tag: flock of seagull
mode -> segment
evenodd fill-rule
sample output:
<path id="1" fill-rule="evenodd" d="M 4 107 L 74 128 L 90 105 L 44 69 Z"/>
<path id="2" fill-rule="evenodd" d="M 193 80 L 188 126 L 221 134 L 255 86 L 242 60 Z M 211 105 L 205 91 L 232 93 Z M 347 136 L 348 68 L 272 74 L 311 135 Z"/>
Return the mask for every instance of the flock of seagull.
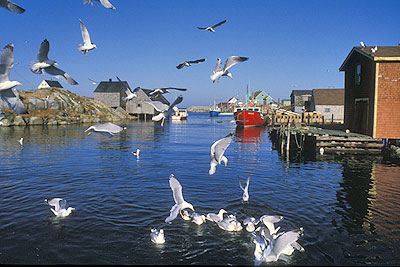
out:
<path id="1" fill-rule="evenodd" d="M 263 215 L 260 219 L 246 218 L 243 223 L 247 231 L 252 233 L 252 239 L 255 244 L 255 264 L 258 265 L 264 261 L 269 262 L 280 259 L 287 260 L 287 255 L 291 255 L 295 249 L 305 251 L 297 241 L 303 233 L 303 228 L 287 232 L 277 232 L 281 227 L 275 228 L 274 224 L 282 220 L 283 216 L 275 216 Z M 169 178 L 169 184 L 172 191 L 175 204 L 171 209 L 169 216 L 165 219 L 165 223 L 172 223 L 179 215 L 185 220 L 190 220 L 200 226 L 207 221 L 215 222 L 219 228 L 228 231 L 240 231 L 244 228 L 233 213 L 224 218 L 226 211 L 222 208 L 217 214 L 211 213 L 205 215 L 196 213 L 192 204 L 184 200 L 181 185 L 177 178 L 172 173 Z M 3 48 L 0 57 L 0 96 L 7 105 L 17 113 L 23 113 L 24 109 L 22 101 L 14 87 L 22 83 L 9 80 L 10 71 L 13 66 L 14 52 L 14 47 L 11 42 Z M 50 44 L 46 38 L 40 46 L 36 62 L 32 62 L 30 68 L 33 73 L 42 74 L 47 73 L 54 76 L 62 81 L 72 85 L 78 84 L 73 78 L 64 71 L 56 67 L 57 62 L 48 58 Z M 213 175 L 216 171 L 216 167 L 222 163 L 227 167 L 228 159 L 223 155 L 233 139 L 233 134 L 232 133 L 214 142 L 210 149 L 210 164 L 209 175 Z M 234 79 L 228 70 L 236 64 L 248 60 L 248 57 L 230 56 L 226 60 L 223 68 L 219 57 L 210 77 L 214 83 L 224 76 Z M 161 126 L 171 113 L 177 110 L 176 105 L 182 102 L 183 98 L 180 94 L 172 104 L 167 105 L 159 101 L 143 101 L 152 106 L 160 113 L 152 119 L 158 121 L 162 120 Z M 89 135 L 94 132 L 110 137 L 127 129 L 109 122 L 90 126 L 84 132 Z M 55 216 L 61 218 L 69 216 L 75 208 L 67 206 L 67 201 L 61 198 L 55 198 L 44 201 L 51 207 L 50 209 Z M 84 43 L 78 46 L 78 51 L 85 55 L 91 50 L 96 49 L 96 45 L 92 43 L 87 29 L 80 19 L 81 32 Z M 157 244 L 165 243 L 164 229 L 151 228 L 150 233 L 151 241 Z M 20 14 L 26 10 L 7 0 L 0 0 L 0 6 L 12 12 Z M 122 100 L 129 101 L 137 97 L 138 88 L 132 90 L 117 77 L 127 96 Z M 171 90 L 186 91 L 188 89 L 167 87 L 151 90 L 150 95 L 167 93 Z M 249 189 L 250 177 L 248 177 L 244 188 L 239 180 L 239 185 L 243 192 L 243 202 L 249 202 Z M 203 59 L 185 61 L 176 66 L 178 70 L 207 60 Z M 83 4 L 90 3 L 93 7 L 93 1 L 100 2 L 105 8 L 116 9 L 108 0 L 84 0 Z M 216 27 L 223 25 L 227 21 L 225 20 L 214 25 L 206 27 L 196 27 L 199 29 L 214 32 Z M 131 154 L 139 159 L 140 148 Z M 23 146 L 23 137 L 18 142 Z M 187 209 L 193 210 L 190 215 Z M 93 84 L 97 83 L 89 79 Z"/>

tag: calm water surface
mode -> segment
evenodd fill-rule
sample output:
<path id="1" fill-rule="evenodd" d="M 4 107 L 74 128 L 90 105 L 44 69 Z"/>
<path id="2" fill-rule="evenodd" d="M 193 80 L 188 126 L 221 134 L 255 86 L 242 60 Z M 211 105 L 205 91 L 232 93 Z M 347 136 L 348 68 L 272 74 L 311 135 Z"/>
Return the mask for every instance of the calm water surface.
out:
<path id="1" fill-rule="evenodd" d="M 162 127 L 151 122 L 126 122 L 118 124 L 127 126 L 127 130 L 111 138 L 95 134 L 88 136 L 83 132 L 89 125 L 74 125 L 62 127 L 20 127 L 0 128 L 0 264 L 165 264 L 254 265 L 254 246 L 248 232 L 225 232 L 214 223 L 208 222 L 200 226 L 178 218 L 170 224 L 163 223 L 174 203 L 168 180 L 172 172 L 182 184 L 185 199 L 193 205 L 198 213 L 216 212 L 222 207 L 241 221 L 248 216 L 259 217 L 265 214 L 283 216 L 284 220 L 279 224 L 284 232 L 304 226 L 305 231 L 299 242 L 305 249 L 305 253 L 295 252 L 288 263 L 294 265 L 335 265 L 352 264 L 397 265 L 400 261 L 400 167 L 381 162 L 379 158 L 360 156 L 340 156 L 309 160 L 293 157 L 289 162 L 274 148 L 266 130 L 236 131 L 232 118 L 209 118 L 208 114 L 191 113 L 187 122 L 169 122 Z M 235 132 L 235 137 L 225 154 L 229 161 L 227 167 L 219 165 L 213 177 L 208 174 L 210 145 L 231 132 Z M 77 210 L 66 219 L 55 219 L 44 198 L 61 197 Z M 166 243 L 162 245 L 152 244 L 149 234 L 151 227 L 164 228 Z M 250 199 L 248 204 L 241 203 L 242 193 L 238 182 L 250 176 Z M 130 153 L 141 148 L 139 161 Z M 16 141 L 24 136 L 23 148 Z"/>

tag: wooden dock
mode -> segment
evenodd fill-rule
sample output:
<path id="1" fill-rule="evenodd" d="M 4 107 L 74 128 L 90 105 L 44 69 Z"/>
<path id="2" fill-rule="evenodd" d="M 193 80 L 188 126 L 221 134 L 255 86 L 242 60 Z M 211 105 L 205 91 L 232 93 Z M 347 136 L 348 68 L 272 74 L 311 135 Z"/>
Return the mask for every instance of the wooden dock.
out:
<path id="1" fill-rule="evenodd" d="M 347 133 L 343 131 L 326 129 L 316 127 L 301 125 L 291 126 L 290 123 L 287 125 L 283 125 L 268 128 L 271 138 L 281 150 L 282 154 L 285 150 L 288 155 L 290 151 L 299 151 L 317 154 L 334 153 L 359 153 L 380 154 L 383 146 L 382 139 L 375 139 L 366 135 L 355 133 Z"/>

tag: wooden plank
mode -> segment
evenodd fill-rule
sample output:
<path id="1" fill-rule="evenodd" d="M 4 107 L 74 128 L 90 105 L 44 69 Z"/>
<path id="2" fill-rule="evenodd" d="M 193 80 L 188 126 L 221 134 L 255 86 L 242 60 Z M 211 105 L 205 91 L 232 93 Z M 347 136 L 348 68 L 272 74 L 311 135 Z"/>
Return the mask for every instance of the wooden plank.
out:
<path id="1" fill-rule="evenodd" d="M 318 142 L 319 141 L 338 141 L 357 142 L 382 142 L 382 139 L 367 138 L 357 137 L 347 137 L 329 136 L 321 136 L 317 137 Z"/>
<path id="2" fill-rule="evenodd" d="M 379 149 L 364 149 L 350 148 L 352 149 L 346 148 L 324 148 L 324 154 L 326 153 L 335 152 L 352 153 L 363 153 L 376 154 L 380 154 L 381 152 L 381 150 Z"/>
<path id="3" fill-rule="evenodd" d="M 358 143 L 350 142 L 346 143 L 340 142 L 317 142 L 316 145 L 318 147 L 343 147 L 366 148 L 382 148 L 383 146 L 383 144 L 370 143 Z"/>

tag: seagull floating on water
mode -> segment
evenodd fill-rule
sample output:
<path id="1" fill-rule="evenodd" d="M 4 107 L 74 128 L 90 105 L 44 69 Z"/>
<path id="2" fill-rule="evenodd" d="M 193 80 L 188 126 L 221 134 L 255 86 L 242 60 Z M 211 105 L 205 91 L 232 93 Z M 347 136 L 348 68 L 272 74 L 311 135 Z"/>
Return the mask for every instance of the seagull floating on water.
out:
<path id="1" fill-rule="evenodd" d="M 208 31 L 212 32 L 215 32 L 214 28 L 215 28 L 225 23 L 226 23 L 227 20 L 223 20 L 225 21 L 222 21 L 212 26 L 204 27 L 196 27 L 199 29 Z"/>
<path id="2" fill-rule="evenodd" d="M 224 219 L 221 221 L 216 222 L 219 227 L 224 230 L 229 231 L 240 231 L 243 229 L 240 222 L 236 220 L 237 219 L 233 216 L 234 217 L 229 217 Z"/>
<path id="3" fill-rule="evenodd" d="M 247 202 L 249 199 L 249 195 L 248 191 L 250 179 L 250 177 L 248 177 L 246 183 L 246 187 L 245 185 L 244 189 L 240 181 L 239 182 L 240 187 L 243 191 L 243 197 L 242 197 L 244 202 Z"/>
<path id="4" fill-rule="evenodd" d="M 227 213 L 227 211 L 223 209 L 220 209 L 219 213 L 218 214 L 212 213 L 207 214 L 206 219 L 213 222 L 218 222 L 223 220 L 223 214 L 226 213 Z"/>
<path id="5" fill-rule="evenodd" d="M 216 79 L 219 83 L 219 79 L 223 76 L 227 76 L 231 78 L 233 81 L 233 77 L 232 74 L 227 70 L 238 63 L 248 60 L 248 57 L 232 56 L 231 56 L 225 61 L 225 65 L 222 69 L 221 63 L 221 59 L 219 58 L 217 59 L 217 63 L 213 70 L 213 74 L 210 77 L 213 82 L 214 83 Z"/>
<path id="6" fill-rule="evenodd" d="M 137 149 L 136 152 L 130 152 L 134 155 L 132 156 L 136 156 L 138 160 L 139 158 L 140 149 Z"/>
<path id="7" fill-rule="evenodd" d="M 21 146 L 23 145 L 23 137 L 21 137 L 18 141 Z"/>
<path id="8" fill-rule="evenodd" d="M 52 208 L 49 209 L 58 217 L 64 217 L 68 216 L 71 212 L 73 210 L 75 210 L 76 209 L 72 207 L 68 207 L 66 210 L 66 205 L 67 201 L 61 198 L 54 198 L 49 200 L 45 199 L 45 202 L 49 205 L 54 207 L 54 209 Z"/>
<path id="9" fill-rule="evenodd" d="M 93 1 L 95 1 L 99 2 L 106 8 L 115 10 L 116 8 L 107 0 L 84 0 L 83 3 L 84 4 L 88 3 L 89 1 L 89 5 L 90 3 L 92 7 L 93 5 Z"/>
<path id="10" fill-rule="evenodd" d="M 124 127 L 124 128 L 115 124 L 108 122 L 109 123 L 98 124 L 91 126 L 84 131 L 84 132 L 88 132 L 88 134 L 89 136 L 92 132 L 96 132 L 108 137 L 110 137 L 126 129 L 126 127 Z"/>
<path id="11" fill-rule="evenodd" d="M 25 9 L 8 0 L 0 0 L 0 7 L 2 7 L 11 12 L 15 13 L 20 14 L 25 12 Z"/>
<path id="12" fill-rule="evenodd" d="M 10 81 L 9 79 L 10 71 L 14 64 L 14 45 L 11 43 L 6 45 L 3 49 L 0 54 L 0 97 L 8 106 L 11 109 L 17 114 L 26 113 L 26 109 L 17 91 L 14 87 L 18 85 L 23 85 L 17 81 Z"/>
<path id="13" fill-rule="evenodd" d="M 206 218 L 204 215 L 196 214 L 198 213 L 193 212 L 191 216 L 192 220 L 192 222 L 197 223 L 195 224 L 200 225 L 205 222 Z"/>
<path id="14" fill-rule="evenodd" d="M 44 75 L 43 70 L 49 74 L 54 76 L 58 79 L 62 81 L 72 85 L 76 85 L 78 84 L 72 77 L 62 70 L 55 67 L 54 65 L 58 65 L 55 60 L 51 60 L 48 58 L 49 48 L 49 42 L 46 38 L 41 44 L 39 51 L 37 56 L 38 62 L 31 63 L 31 71 L 36 74 L 43 74 L 44 77 Z"/>
<path id="15" fill-rule="evenodd" d="M 177 217 L 178 213 L 180 214 L 183 219 L 184 216 L 181 211 L 187 208 L 188 208 L 194 211 L 193 205 L 189 203 L 184 200 L 182 191 L 182 187 L 178 180 L 177 179 L 173 174 L 171 174 L 169 180 L 170 187 L 173 193 L 173 197 L 175 202 L 175 205 L 171 208 L 170 213 L 170 214 L 165 220 L 165 222 L 169 223 Z"/>
<path id="16" fill-rule="evenodd" d="M 227 165 L 228 160 L 224 155 L 224 153 L 227 148 L 230 144 L 232 140 L 233 134 L 231 133 L 224 137 L 224 138 L 220 139 L 213 143 L 211 147 L 210 156 L 211 162 L 210 160 L 210 165 L 209 174 L 212 175 L 214 174 L 216 170 L 216 166 L 222 162 L 224 162 L 226 167 Z"/>
<path id="17" fill-rule="evenodd" d="M 248 232 L 252 232 L 255 231 L 255 224 L 256 226 L 259 222 L 260 221 L 255 221 L 257 220 L 253 217 L 249 217 L 251 218 L 247 218 L 243 221 L 243 225 L 246 225 L 246 229 Z"/>
<path id="18" fill-rule="evenodd" d="M 84 44 L 79 44 L 78 49 L 82 54 L 86 55 L 88 51 L 93 50 L 91 49 L 97 48 L 97 46 L 91 42 L 89 34 L 87 29 L 81 20 L 80 19 L 80 24 L 81 32 Z"/>
<path id="19" fill-rule="evenodd" d="M 202 58 L 204 59 L 200 59 L 192 61 L 185 61 L 176 66 L 177 69 L 180 69 L 186 66 L 187 67 L 192 66 L 190 65 L 203 62 L 207 59 Z"/>
<path id="20" fill-rule="evenodd" d="M 151 236 L 151 241 L 156 244 L 161 244 L 165 243 L 164 230 L 162 229 L 159 230 L 155 229 L 151 229 L 150 238 Z"/>

